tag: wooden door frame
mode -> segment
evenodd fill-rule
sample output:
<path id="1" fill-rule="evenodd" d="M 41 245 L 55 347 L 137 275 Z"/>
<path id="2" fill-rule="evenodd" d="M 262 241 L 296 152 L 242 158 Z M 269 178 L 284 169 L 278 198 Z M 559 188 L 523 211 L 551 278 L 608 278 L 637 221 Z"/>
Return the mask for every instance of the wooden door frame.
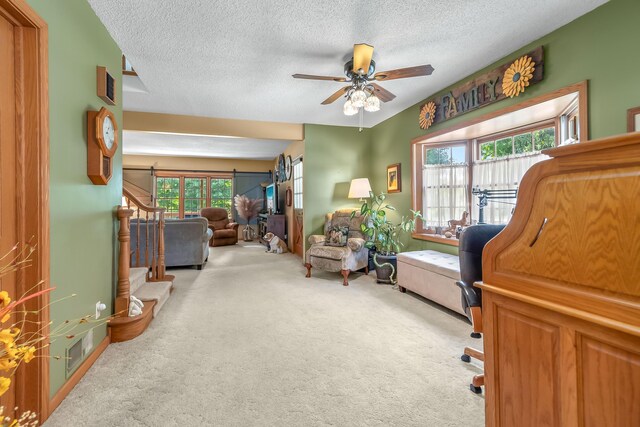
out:
<path id="1" fill-rule="evenodd" d="M 0 15 L 14 25 L 15 45 L 16 123 L 16 194 L 17 234 L 20 243 L 30 243 L 36 246 L 31 267 L 17 273 L 17 295 L 23 294 L 35 284 L 42 281 L 35 291 L 49 288 L 50 252 L 49 237 L 49 135 L 48 76 L 48 26 L 24 0 L 0 0 Z M 27 410 L 35 411 L 42 423 L 49 415 L 49 347 L 38 350 L 40 356 L 28 364 L 22 364 L 16 373 L 16 404 L 21 412 Z M 33 300 L 25 309 L 40 310 L 37 319 L 43 325 L 49 325 L 49 296 L 45 295 Z M 42 332 L 48 335 L 48 326 Z"/>

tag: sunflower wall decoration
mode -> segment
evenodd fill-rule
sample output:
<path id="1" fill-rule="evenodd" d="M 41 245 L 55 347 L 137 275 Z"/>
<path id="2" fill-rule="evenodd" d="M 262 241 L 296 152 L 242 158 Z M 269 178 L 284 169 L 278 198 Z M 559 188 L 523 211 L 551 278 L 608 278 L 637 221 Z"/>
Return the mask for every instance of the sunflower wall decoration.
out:
<path id="1" fill-rule="evenodd" d="M 427 129 L 434 123 L 435 117 L 436 106 L 434 102 L 430 101 L 422 106 L 419 116 L 419 124 L 421 129 Z"/>
<path id="2" fill-rule="evenodd" d="M 513 62 L 504 73 L 502 85 L 503 93 L 511 98 L 515 97 L 524 92 L 525 88 L 529 86 L 529 81 L 532 79 L 536 64 L 530 56 L 526 55 Z"/>

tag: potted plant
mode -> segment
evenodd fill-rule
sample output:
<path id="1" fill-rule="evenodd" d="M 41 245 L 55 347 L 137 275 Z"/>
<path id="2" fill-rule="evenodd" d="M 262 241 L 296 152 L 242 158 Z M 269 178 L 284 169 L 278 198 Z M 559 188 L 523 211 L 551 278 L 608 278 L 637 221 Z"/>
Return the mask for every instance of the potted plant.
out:
<path id="1" fill-rule="evenodd" d="M 378 195 L 371 193 L 370 198 L 363 203 L 360 210 L 361 215 L 367 216 L 368 220 L 362 223 L 361 230 L 368 239 L 366 246 L 371 249 L 376 248 L 373 257 L 378 283 L 396 284 L 397 254 L 404 245 L 400 240 L 401 233 L 414 232 L 416 220 L 423 218 L 420 212 L 411 210 L 411 216 L 401 216 L 400 222 L 393 222 L 388 215 L 388 211 L 397 211 L 394 207 L 385 203 L 386 197 L 385 192 Z"/>

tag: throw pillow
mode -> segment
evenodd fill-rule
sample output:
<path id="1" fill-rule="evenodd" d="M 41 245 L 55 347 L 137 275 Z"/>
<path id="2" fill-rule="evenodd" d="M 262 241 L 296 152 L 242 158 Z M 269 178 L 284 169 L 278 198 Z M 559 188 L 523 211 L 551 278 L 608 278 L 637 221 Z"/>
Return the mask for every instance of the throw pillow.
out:
<path id="1" fill-rule="evenodd" d="M 349 232 L 349 227 L 339 226 L 337 227 L 336 226 L 328 228 L 325 243 L 326 246 L 346 246 Z"/>

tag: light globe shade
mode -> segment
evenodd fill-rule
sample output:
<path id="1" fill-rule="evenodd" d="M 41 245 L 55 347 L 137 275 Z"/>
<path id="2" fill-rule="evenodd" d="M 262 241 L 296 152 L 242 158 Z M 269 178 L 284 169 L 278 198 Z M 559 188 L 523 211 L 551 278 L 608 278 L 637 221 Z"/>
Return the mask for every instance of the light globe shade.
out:
<path id="1" fill-rule="evenodd" d="M 368 112 L 375 112 L 380 110 L 380 101 L 378 97 L 374 95 L 370 95 L 365 101 L 364 110 Z"/>
<path id="2" fill-rule="evenodd" d="M 350 99 L 352 103 L 356 108 L 360 108 L 364 107 L 366 99 L 367 99 L 367 95 L 362 89 L 358 89 L 353 92 L 353 93 L 350 98 Z"/>
<path id="3" fill-rule="evenodd" d="M 358 108 L 354 106 L 351 100 L 347 100 L 344 105 L 343 109 L 343 113 L 348 116 L 350 116 L 354 115 L 358 113 Z"/>
<path id="4" fill-rule="evenodd" d="M 349 189 L 348 198 L 357 198 L 361 199 L 370 197 L 371 187 L 368 178 L 358 178 L 352 180 Z"/>

